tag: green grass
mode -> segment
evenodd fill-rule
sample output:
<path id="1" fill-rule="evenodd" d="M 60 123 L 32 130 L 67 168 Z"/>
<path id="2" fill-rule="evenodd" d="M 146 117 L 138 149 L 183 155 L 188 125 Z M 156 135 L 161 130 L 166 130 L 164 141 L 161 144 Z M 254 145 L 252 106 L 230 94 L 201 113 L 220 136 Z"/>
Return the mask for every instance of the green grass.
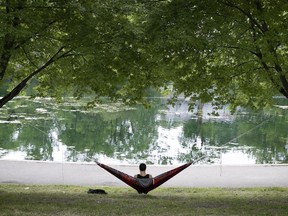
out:
<path id="1" fill-rule="evenodd" d="M 151 192 L 147 195 L 139 194 L 135 191 L 127 187 L 108 187 L 102 188 L 108 193 L 107 195 L 87 194 L 88 187 L 69 186 L 25 185 L 0 184 L 0 215 L 19 215 L 23 216 L 28 215 L 58 215 L 62 216 L 81 215 L 101 215 L 105 216 L 120 215 L 183 215 L 288 215 L 288 188 L 242 188 L 238 189 L 224 188 L 173 188 L 161 187 Z"/>

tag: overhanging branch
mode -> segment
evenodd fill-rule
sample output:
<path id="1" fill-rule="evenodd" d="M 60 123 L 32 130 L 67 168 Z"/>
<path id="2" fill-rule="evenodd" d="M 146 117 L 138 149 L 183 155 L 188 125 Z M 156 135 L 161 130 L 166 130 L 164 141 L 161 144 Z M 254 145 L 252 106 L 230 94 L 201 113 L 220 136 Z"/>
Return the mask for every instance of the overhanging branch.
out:
<path id="1" fill-rule="evenodd" d="M 72 50 L 67 51 L 62 53 L 64 47 L 61 47 L 46 63 L 33 72 L 19 83 L 15 88 L 2 98 L 0 100 L 0 108 L 2 107 L 8 102 L 18 95 L 24 88 L 29 80 L 38 74 L 50 65 L 54 63 L 56 61 L 62 58 L 70 56 L 72 54 L 69 54 Z"/>

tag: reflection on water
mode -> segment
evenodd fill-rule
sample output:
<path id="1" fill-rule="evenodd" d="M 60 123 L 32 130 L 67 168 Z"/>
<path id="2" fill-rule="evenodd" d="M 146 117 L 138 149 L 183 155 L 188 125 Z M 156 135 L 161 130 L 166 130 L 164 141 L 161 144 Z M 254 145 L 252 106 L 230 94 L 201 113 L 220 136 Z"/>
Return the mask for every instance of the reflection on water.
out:
<path id="1" fill-rule="evenodd" d="M 201 158 L 200 163 L 245 164 L 288 163 L 288 157 L 287 110 L 284 101 L 279 100 L 279 106 L 262 112 L 255 113 L 240 109 L 234 116 L 225 108 L 219 111 L 219 116 L 213 116 L 209 114 L 213 111 L 210 105 L 199 104 L 198 108 L 193 112 L 188 112 L 188 105 L 185 100 L 181 100 L 173 107 L 166 104 L 166 99 L 153 99 L 153 104 L 150 109 L 146 109 L 141 106 L 127 107 L 120 103 L 110 103 L 102 104 L 95 108 L 86 110 L 81 106 L 85 103 L 68 99 L 64 103 L 58 104 L 48 99 L 36 99 L 18 98 L 0 110 L 0 159 L 27 160 L 89 162 L 96 160 L 119 164 L 137 164 L 144 161 L 149 164 L 177 164 Z"/>

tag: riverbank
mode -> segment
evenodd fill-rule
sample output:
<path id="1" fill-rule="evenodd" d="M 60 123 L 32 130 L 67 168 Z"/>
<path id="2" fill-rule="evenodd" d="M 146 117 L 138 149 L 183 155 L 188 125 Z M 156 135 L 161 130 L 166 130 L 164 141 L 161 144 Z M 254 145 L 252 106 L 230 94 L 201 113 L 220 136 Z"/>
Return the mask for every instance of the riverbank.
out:
<path id="1" fill-rule="evenodd" d="M 94 163 L 64 163 L 33 161 L 18 161 L 0 160 L 0 168 L 1 172 L 0 179 L 0 183 L 32 184 L 43 185 L 67 185 L 90 186 L 125 186 L 127 185 Z M 288 164 L 284 165 L 241 165 L 237 166 L 201 165 L 192 165 L 171 179 L 162 185 L 165 187 L 194 187 L 198 188 L 207 187 L 226 187 L 230 188 L 255 187 L 288 187 Z M 138 166 L 114 165 L 110 165 L 114 168 L 133 176 L 138 170 Z M 173 168 L 176 166 L 148 166 L 147 171 L 154 176 Z"/>

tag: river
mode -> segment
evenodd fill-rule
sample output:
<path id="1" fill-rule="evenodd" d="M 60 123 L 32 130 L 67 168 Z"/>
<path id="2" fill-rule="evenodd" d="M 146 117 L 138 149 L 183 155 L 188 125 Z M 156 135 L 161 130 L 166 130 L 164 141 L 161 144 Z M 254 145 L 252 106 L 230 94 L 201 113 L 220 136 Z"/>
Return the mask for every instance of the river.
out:
<path id="1" fill-rule="evenodd" d="M 147 109 L 140 105 L 131 107 L 118 103 L 107 102 L 90 109 L 85 108 L 85 101 L 78 101 L 71 98 L 65 98 L 63 102 L 57 103 L 49 98 L 40 98 L 30 99 L 26 97 L 18 97 L 0 109 L 0 160 L 32 160 L 66 162 L 92 162 L 96 160 L 112 164 L 136 164 L 143 162 L 156 165 L 179 164 L 193 160 L 200 164 L 225 164 L 229 165 L 258 164 L 275 164 L 288 163 L 288 112 L 286 100 L 278 100 L 278 105 L 271 108 L 256 112 L 245 109 L 238 109 L 235 114 L 231 114 L 227 106 L 218 111 L 218 115 L 212 115 L 213 109 L 210 104 L 203 104 L 193 111 L 188 111 L 188 101 L 181 99 L 173 106 L 169 105 L 166 98 L 157 98 L 151 99 L 151 107 Z"/>

